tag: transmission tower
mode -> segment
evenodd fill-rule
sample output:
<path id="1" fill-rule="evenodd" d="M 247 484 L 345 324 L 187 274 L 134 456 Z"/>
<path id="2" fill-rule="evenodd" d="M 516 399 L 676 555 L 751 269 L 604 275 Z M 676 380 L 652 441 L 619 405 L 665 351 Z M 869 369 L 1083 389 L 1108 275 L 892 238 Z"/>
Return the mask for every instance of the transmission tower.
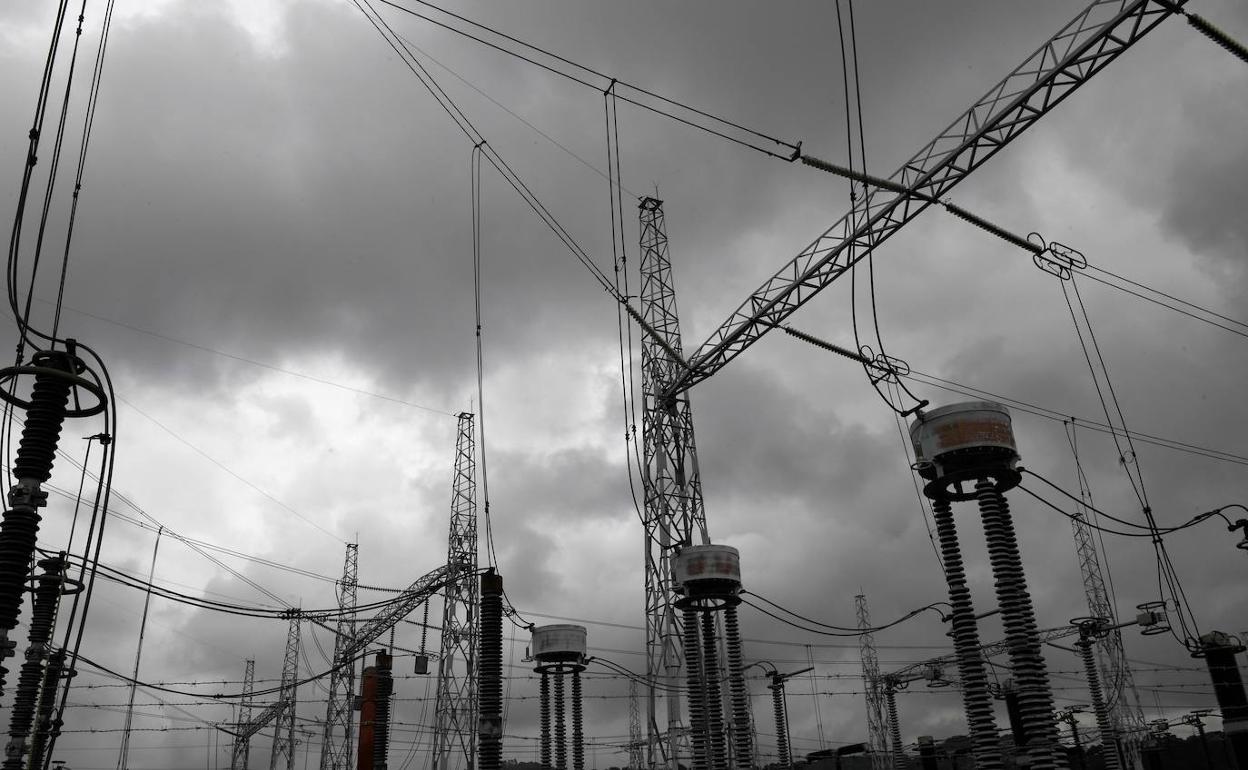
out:
<path id="1" fill-rule="evenodd" d="M 675 770 L 684 738 L 681 723 L 680 691 L 683 665 L 681 627 L 673 600 L 672 549 L 693 543 L 695 532 L 701 544 L 709 544 L 705 518 L 690 403 L 687 392 L 669 398 L 665 393 L 682 372 L 678 361 L 682 348 L 662 201 L 646 196 L 639 205 L 641 228 L 641 314 L 653 333 L 642 337 L 644 537 L 647 676 L 647 763 L 651 768 L 661 763 Z M 662 682 L 666 700 L 666 731 L 659 731 L 657 683 Z"/>
<path id="2" fill-rule="evenodd" d="M 254 659 L 246 659 L 245 664 L 245 670 L 242 689 L 243 695 L 236 720 L 239 728 L 250 723 L 251 717 L 251 710 L 253 698 L 255 665 Z M 231 770 L 246 770 L 248 765 L 250 736 L 242 734 L 241 730 L 235 732 L 231 758 Z"/>
<path id="3" fill-rule="evenodd" d="M 1124 766 L 1136 768 L 1141 766 L 1140 742 L 1147 732 L 1147 727 L 1123 644 L 1121 629 L 1113 629 L 1096 642 L 1094 650 L 1110 709 L 1111 724 L 1118 737 Z M 1071 519 L 1090 617 L 1106 619 L 1113 626 L 1118 622 L 1103 574 L 1095 540 L 1084 511 L 1080 511 Z M 1116 747 L 1104 746 L 1103 751 L 1113 751 Z"/>
<path id="4" fill-rule="evenodd" d="M 629 738 L 629 770 L 642 770 L 645 766 L 645 740 L 643 736 L 640 703 L 637 681 L 629 679 Z"/>
<path id="5" fill-rule="evenodd" d="M 300 642 L 300 614 L 298 610 L 291 610 L 279 690 L 278 707 L 274 716 L 275 730 L 270 763 L 270 770 L 278 770 L 283 767 L 287 770 L 294 770 L 295 752 L 294 732 L 296 719 L 296 702 L 298 675 L 298 658 Z"/>
<path id="6" fill-rule="evenodd" d="M 344 652 L 354 639 L 356 624 L 354 611 L 357 603 L 358 565 L 358 544 L 350 543 L 346 545 L 343 574 L 337 589 L 340 614 L 336 625 L 333 664 L 329 679 L 326 717 L 323 732 L 320 766 L 321 770 L 347 770 L 351 767 L 352 739 L 352 713 L 355 663 L 344 658 Z"/>
<path id="7" fill-rule="evenodd" d="M 473 415 L 466 412 L 458 415 L 458 425 L 448 547 L 447 568 L 452 578 L 444 590 L 441 649 L 438 672 L 435 711 L 436 725 L 433 736 L 433 770 L 450 770 L 452 756 L 462 756 L 464 768 L 473 769 L 476 750 L 477 722 L 478 580 L 477 576 L 478 550 L 476 492 L 476 470 Z"/>
<path id="8" fill-rule="evenodd" d="M 864 594 L 855 595 L 857 625 L 859 630 L 860 650 L 863 672 L 868 732 L 868 743 L 873 770 L 889 770 L 892 765 L 888 752 L 887 725 L 885 718 L 884 694 L 882 690 L 877 653 L 872 634 L 867 630 L 871 628 L 867 601 Z"/>

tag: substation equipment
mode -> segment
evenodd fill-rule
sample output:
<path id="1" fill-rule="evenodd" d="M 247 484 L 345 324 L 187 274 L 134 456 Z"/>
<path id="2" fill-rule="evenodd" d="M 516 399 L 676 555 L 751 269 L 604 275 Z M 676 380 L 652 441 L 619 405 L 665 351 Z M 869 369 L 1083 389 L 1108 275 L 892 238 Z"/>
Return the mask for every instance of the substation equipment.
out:
<path id="1" fill-rule="evenodd" d="M 730 741 L 734 766 L 741 768 L 752 767 L 752 748 L 748 694 L 745 683 L 741 636 L 737 609 L 742 588 L 739 551 L 731 546 L 709 544 L 686 546 L 676 554 L 673 564 L 673 575 L 678 597 L 675 603 L 681 613 L 690 720 L 690 741 L 693 751 L 692 770 L 714 770 L 729 767 L 728 746 Z M 721 678 L 717 647 L 716 613 L 722 613 L 731 717 L 726 737 L 720 685 Z"/>
<path id="2" fill-rule="evenodd" d="M 573 770 L 584 770 L 583 699 L 581 673 L 586 667 L 587 633 L 585 626 L 564 624 L 533 627 L 530 650 L 531 658 L 535 663 L 534 671 L 540 675 L 540 754 L 542 767 L 557 770 L 568 770 L 568 746 L 566 724 L 565 678 L 571 677 L 571 697 L 572 729 L 571 742 Z M 554 730 L 552 763 L 552 717 Z"/>
<path id="3" fill-rule="evenodd" d="M 1019 720 L 1028 741 L 1022 751 L 1033 770 L 1055 770 L 1063 765 L 1051 690 L 1037 630 L 1034 608 L 1027 587 L 1021 557 L 1005 492 L 1019 484 L 1018 453 L 1009 410 L 996 402 L 980 401 L 951 404 L 919 414 L 909 428 L 916 459 L 915 469 L 926 482 L 924 493 L 931 501 L 949 593 L 953 639 L 963 691 L 963 702 L 978 770 L 1000 770 L 1004 767 L 984 661 L 980 655 L 979 631 L 962 560 L 953 513 L 953 503 L 974 500 L 978 503 L 1013 676 L 1018 688 Z"/>

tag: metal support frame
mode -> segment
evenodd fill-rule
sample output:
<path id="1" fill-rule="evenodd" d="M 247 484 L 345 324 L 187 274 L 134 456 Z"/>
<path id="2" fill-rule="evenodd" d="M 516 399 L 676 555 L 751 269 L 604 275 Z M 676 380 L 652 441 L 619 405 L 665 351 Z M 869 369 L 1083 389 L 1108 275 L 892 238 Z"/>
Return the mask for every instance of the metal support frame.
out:
<path id="1" fill-rule="evenodd" d="M 645 740 L 642 728 L 641 709 L 637 681 L 629 679 L 629 770 L 642 770 L 645 766 Z"/>
<path id="2" fill-rule="evenodd" d="M 465 412 L 458 415 L 458 423 L 447 560 L 447 568 L 451 576 L 444 590 L 440 660 L 438 670 L 432 756 L 434 770 L 450 770 L 452 756 L 462 756 L 463 766 L 471 770 L 475 765 L 477 726 L 477 682 L 476 673 L 478 642 L 477 606 L 479 601 L 477 572 L 478 552 L 474 415 Z"/>
<path id="3" fill-rule="evenodd" d="M 253 699 L 255 670 L 255 659 L 246 659 L 245 664 L 245 670 L 242 689 L 243 695 L 239 707 L 236 723 L 239 728 L 249 724 L 251 720 L 251 711 Z M 230 770 L 247 770 L 249 757 L 250 734 L 244 735 L 240 728 L 235 734 L 231 755 Z"/>
<path id="4" fill-rule="evenodd" d="M 295 747 L 294 730 L 296 721 L 298 672 L 298 659 L 300 643 L 301 615 L 298 610 L 291 610 L 280 683 L 279 695 L 273 720 L 275 724 L 274 738 L 271 751 L 270 770 L 278 770 L 283 767 L 287 770 L 295 770 Z"/>
<path id="5" fill-rule="evenodd" d="M 355 663 L 344 658 L 343 652 L 355 636 L 358 575 L 358 544 L 350 543 L 346 545 L 343 575 L 337 586 L 338 606 L 341 613 L 336 624 L 333 663 L 334 667 L 329 676 L 326 717 L 323 729 L 320 762 L 320 770 L 347 770 L 351 767 L 353 720 L 353 703 Z"/>
<path id="6" fill-rule="evenodd" d="M 653 332 L 642 338 L 644 541 L 647 704 L 647 766 L 677 768 L 680 755 L 688 756 L 688 741 L 681 722 L 680 689 L 682 685 L 682 630 L 673 599 L 672 557 L 674 548 L 694 541 L 695 533 L 702 544 L 709 543 L 689 396 L 664 397 L 682 370 L 674 355 L 681 356 L 681 339 L 662 200 L 646 197 L 640 203 L 641 290 L 642 318 Z M 659 682 L 666 693 L 666 724 L 663 730 L 659 725 Z"/>
<path id="7" fill-rule="evenodd" d="M 1140 743 L 1146 733 L 1147 727 L 1130 665 L 1126 657 L 1121 628 L 1113 628 L 1096 640 L 1093 650 L 1109 707 L 1109 719 L 1114 734 L 1118 736 L 1122 762 L 1129 768 L 1141 767 Z M 1090 617 L 1105 619 L 1110 626 L 1117 625 L 1118 621 L 1103 575 L 1096 540 L 1082 510 L 1072 518 L 1072 526 Z"/>
<path id="8" fill-rule="evenodd" d="M 892 765 L 890 758 L 885 716 L 884 694 L 882 690 L 877 653 L 870 625 L 868 602 L 864 594 L 857 594 L 855 598 L 857 625 L 859 632 L 859 646 L 863 672 L 868 738 L 868 745 L 873 770 L 889 770 Z"/>
<path id="9" fill-rule="evenodd" d="M 688 360 L 688 367 L 663 393 L 677 394 L 710 377 L 881 244 L 1031 126 L 1180 7 L 1187 0 L 1095 0 L 887 179 L 908 192 L 877 190 L 868 193 L 865 202 L 846 214 L 752 293 Z"/>

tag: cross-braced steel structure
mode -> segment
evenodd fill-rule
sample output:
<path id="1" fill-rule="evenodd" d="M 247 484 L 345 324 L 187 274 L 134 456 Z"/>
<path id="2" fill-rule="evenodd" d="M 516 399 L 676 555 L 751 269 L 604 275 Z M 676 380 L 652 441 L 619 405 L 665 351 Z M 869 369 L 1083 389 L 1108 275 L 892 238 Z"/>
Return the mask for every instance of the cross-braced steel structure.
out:
<path id="1" fill-rule="evenodd" d="M 477 576 L 478 552 L 474 415 L 465 412 L 458 415 L 458 425 L 448 547 L 447 568 L 451 577 L 444 590 L 441 645 L 435 711 L 436 725 L 433 736 L 433 770 L 450 770 L 462 760 L 462 767 L 471 770 L 475 763 L 477 727 L 477 676 L 478 629 L 477 614 L 479 584 Z"/>
<path id="2" fill-rule="evenodd" d="M 871 629 L 867 600 L 864 594 L 859 594 L 855 597 L 857 625 L 860 632 L 859 637 L 860 655 L 862 664 L 868 733 L 868 744 L 873 770 L 890 770 L 892 763 L 889 756 L 885 707 L 877 653 Z"/>
<path id="3" fill-rule="evenodd" d="M 355 610 L 357 603 L 358 569 L 358 544 L 350 543 L 346 545 L 343 575 L 337 586 L 339 617 L 336 625 L 333 663 L 334 667 L 329 676 L 326 718 L 323 731 L 320 765 L 321 770 L 347 770 L 351 767 L 352 745 L 352 723 L 355 662 L 344 660 L 343 653 L 354 638 L 356 625 Z"/>
<path id="4" fill-rule="evenodd" d="M 1131 768 L 1139 767 L 1141 762 L 1140 742 L 1148 731 L 1130 665 L 1127 660 L 1121 630 L 1116 627 L 1097 639 L 1093 648 L 1101 680 L 1107 692 L 1111 728 L 1117 739 L 1118 746 L 1104 746 L 1104 752 L 1119 751 L 1121 765 Z M 1119 622 L 1105 581 L 1095 540 L 1084 510 L 1072 517 L 1072 524 L 1090 617 L 1104 619 L 1111 627 Z"/>
<path id="5" fill-rule="evenodd" d="M 862 259 L 1047 114 L 1052 109 L 1179 8 L 1187 0 L 1097 0 L 1091 3 L 888 178 L 894 189 L 877 189 L 867 196 L 864 215 L 859 203 L 746 298 L 723 324 L 688 358 L 689 366 L 668 389 L 672 393 L 684 391 L 717 372 Z"/>
<path id="6" fill-rule="evenodd" d="M 681 727 L 682 641 L 679 617 L 673 603 L 672 556 L 676 546 L 708 541 L 689 395 L 664 396 L 683 371 L 672 355 L 681 356 L 681 338 L 662 202 L 649 196 L 640 202 L 641 290 L 642 317 L 654 334 L 644 336 L 642 348 L 644 533 L 645 604 L 647 669 L 647 765 L 676 768 L 684 735 Z M 667 704 L 664 730 L 659 727 L 658 682 L 663 682 Z"/>
<path id="7" fill-rule="evenodd" d="M 274 716 L 275 730 L 271 753 L 270 770 L 295 770 L 295 734 L 298 674 L 298 659 L 300 642 L 301 616 L 299 610 L 291 610 L 280 684 L 279 695 Z"/>
<path id="8" fill-rule="evenodd" d="M 255 663 L 254 659 L 247 659 L 245 663 L 245 670 L 242 689 L 243 697 L 240 704 L 236 722 L 239 728 L 249 724 L 251 719 L 251 708 L 253 699 Z M 245 736 L 240 730 L 236 732 L 232 748 L 231 765 L 232 770 L 246 770 L 248 765 L 250 736 Z"/>

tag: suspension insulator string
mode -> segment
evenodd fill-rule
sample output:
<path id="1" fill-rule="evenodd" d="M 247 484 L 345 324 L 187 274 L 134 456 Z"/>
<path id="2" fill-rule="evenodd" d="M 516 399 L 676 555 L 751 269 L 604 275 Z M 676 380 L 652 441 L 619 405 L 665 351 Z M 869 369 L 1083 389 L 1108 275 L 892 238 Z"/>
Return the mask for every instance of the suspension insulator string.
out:
<path id="1" fill-rule="evenodd" d="M 1004 764 L 997 735 L 992 698 L 988 688 L 988 680 L 984 662 L 980 652 L 980 639 L 970 592 L 968 587 L 950 501 L 943 498 L 935 498 L 931 503 L 949 593 L 951 628 L 962 687 L 964 709 L 972 743 L 976 766 L 982 770 L 1002 770 Z"/>

